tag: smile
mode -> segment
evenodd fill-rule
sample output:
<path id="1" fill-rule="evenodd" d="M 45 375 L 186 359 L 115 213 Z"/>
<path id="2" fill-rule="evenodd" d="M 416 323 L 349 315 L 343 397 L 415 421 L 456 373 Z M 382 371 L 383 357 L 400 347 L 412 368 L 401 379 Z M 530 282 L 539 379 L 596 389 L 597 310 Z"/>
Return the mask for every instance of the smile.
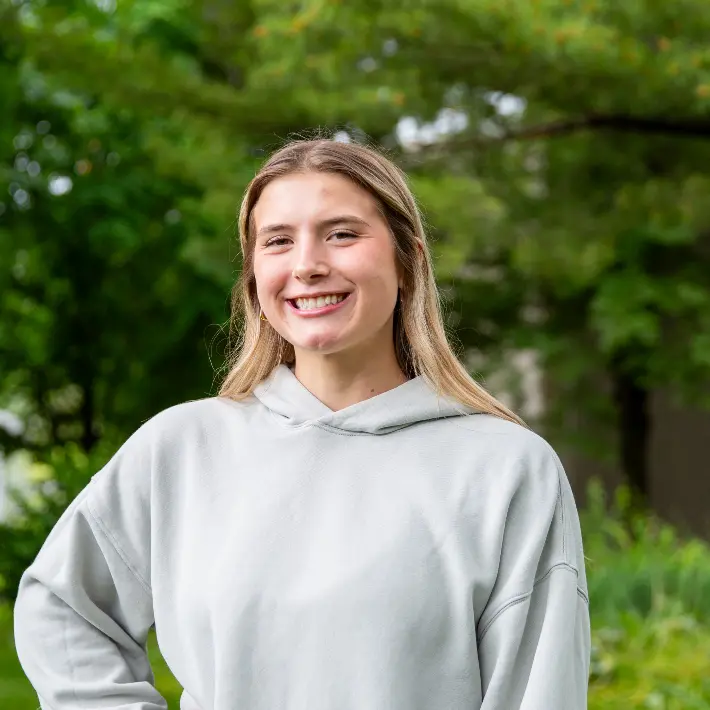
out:
<path id="1" fill-rule="evenodd" d="M 292 300 L 287 300 L 288 305 L 292 311 L 300 316 L 305 317 L 323 315 L 331 313 L 340 308 L 349 300 L 350 293 L 345 294 L 336 294 L 324 298 L 312 299 L 298 299 L 297 302 Z"/>

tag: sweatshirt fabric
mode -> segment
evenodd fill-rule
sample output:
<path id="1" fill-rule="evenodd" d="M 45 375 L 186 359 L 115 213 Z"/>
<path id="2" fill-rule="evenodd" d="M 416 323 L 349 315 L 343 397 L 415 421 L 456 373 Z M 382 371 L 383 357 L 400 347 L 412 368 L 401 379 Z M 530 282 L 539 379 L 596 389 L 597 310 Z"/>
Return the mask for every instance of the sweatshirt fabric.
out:
<path id="1" fill-rule="evenodd" d="M 215 397 L 173 405 L 142 425 L 67 507 L 22 578 L 14 610 L 15 650 L 44 710 L 166 710 L 146 654 L 147 636 L 154 625 L 161 653 L 183 690 L 181 710 L 579 710 L 586 708 L 590 658 L 590 624 L 581 530 L 572 490 L 558 457 L 542 438 L 523 427 L 437 396 L 422 376 L 361 402 L 334 412 L 307 390 L 286 365 L 279 365 L 245 402 Z"/>

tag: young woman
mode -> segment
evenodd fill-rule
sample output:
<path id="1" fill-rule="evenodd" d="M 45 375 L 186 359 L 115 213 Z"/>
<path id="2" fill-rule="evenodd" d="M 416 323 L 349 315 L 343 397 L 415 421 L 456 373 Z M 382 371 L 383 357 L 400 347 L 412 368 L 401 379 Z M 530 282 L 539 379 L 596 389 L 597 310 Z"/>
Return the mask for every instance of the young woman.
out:
<path id="1" fill-rule="evenodd" d="M 470 378 L 447 344 L 424 230 L 414 200 L 399 169 L 376 151 L 354 144 L 319 140 L 292 142 L 270 157 L 246 191 L 239 218 L 244 264 L 234 295 L 234 321 L 243 336 L 218 396 L 171 406 L 140 427 L 68 507 L 22 579 L 15 608 L 16 647 L 23 667 L 46 710 L 164 710 L 146 654 L 146 639 L 153 624 L 164 659 L 183 688 L 183 710 L 581 710 L 586 707 L 590 652 L 588 597 L 579 520 L 569 482 L 552 448 Z"/>

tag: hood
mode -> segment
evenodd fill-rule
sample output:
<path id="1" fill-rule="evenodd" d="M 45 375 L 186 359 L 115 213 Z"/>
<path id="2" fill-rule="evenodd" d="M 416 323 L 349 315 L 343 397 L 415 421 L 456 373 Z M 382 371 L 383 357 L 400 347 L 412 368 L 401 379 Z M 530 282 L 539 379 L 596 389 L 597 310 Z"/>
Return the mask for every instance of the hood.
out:
<path id="1" fill-rule="evenodd" d="M 385 392 L 337 411 L 331 410 L 306 388 L 287 365 L 282 364 L 274 369 L 270 376 L 256 386 L 254 396 L 272 412 L 282 418 L 287 426 L 298 426 L 315 423 L 335 429 L 358 434 L 386 434 L 419 422 L 478 413 L 477 410 L 444 396 L 438 396 L 421 375 Z"/>

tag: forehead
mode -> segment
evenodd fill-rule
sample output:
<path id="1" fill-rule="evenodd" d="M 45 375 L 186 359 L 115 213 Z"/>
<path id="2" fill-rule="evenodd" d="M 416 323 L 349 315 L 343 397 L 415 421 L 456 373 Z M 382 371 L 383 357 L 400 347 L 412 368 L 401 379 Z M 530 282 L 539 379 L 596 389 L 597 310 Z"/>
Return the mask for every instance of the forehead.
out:
<path id="1" fill-rule="evenodd" d="M 332 211 L 344 211 L 365 218 L 374 218 L 379 215 L 375 199 L 364 189 L 345 176 L 331 173 L 299 173 L 278 178 L 269 183 L 262 192 L 253 210 L 253 216 L 257 227 L 265 221 L 296 221 L 325 216 Z"/>

